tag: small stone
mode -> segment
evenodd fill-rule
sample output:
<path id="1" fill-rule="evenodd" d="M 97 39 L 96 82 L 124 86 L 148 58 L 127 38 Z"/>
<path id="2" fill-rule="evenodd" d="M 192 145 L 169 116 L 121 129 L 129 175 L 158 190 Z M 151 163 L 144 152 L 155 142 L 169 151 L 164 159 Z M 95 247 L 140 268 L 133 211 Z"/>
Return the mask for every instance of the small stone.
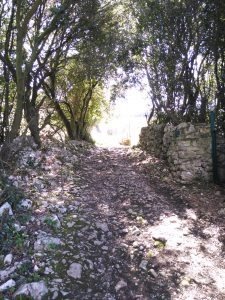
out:
<path id="1" fill-rule="evenodd" d="M 77 263 L 72 263 L 70 266 L 69 271 L 68 269 L 67 273 L 69 276 L 74 278 L 75 279 L 80 279 L 81 277 L 82 272 L 82 268 L 81 264 Z"/>
<path id="2" fill-rule="evenodd" d="M 97 228 L 102 230 L 104 232 L 108 232 L 109 230 L 107 223 L 104 223 L 96 222 L 96 226 Z"/>
<path id="3" fill-rule="evenodd" d="M 47 275 L 54 273 L 52 269 L 48 267 L 46 267 L 44 271 L 44 274 Z"/>
<path id="4" fill-rule="evenodd" d="M 87 259 L 86 261 L 88 262 L 89 266 L 89 267 L 92 271 L 94 268 L 94 264 L 91 260 Z"/>
<path id="5" fill-rule="evenodd" d="M 70 293 L 65 291 L 60 291 L 63 296 L 66 296 Z"/>
<path id="6" fill-rule="evenodd" d="M 16 231 L 19 232 L 23 229 L 22 228 L 20 224 L 16 223 L 13 225 Z"/>
<path id="7" fill-rule="evenodd" d="M 139 246 L 139 245 L 138 241 L 134 241 L 133 243 L 133 247 L 136 248 L 140 247 Z"/>
<path id="8" fill-rule="evenodd" d="M 135 225 L 132 229 L 132 234 L 135 235 L 140 235 L 140 232 L 139 227 L 138 229 Z"/>
<path id="9" fill-rule="evenodd" d="M 191 278 L 187 277 L 184 277 L 181 282 L 181 285 L 184 286 L 189 286 L 191 282 Z"/>
<path id="10" fill-rule="evenodd" d="M 108 247 L 107 246 L 103 246 L 102 249 L 102 250 L 107 251 L 108 251 Z"/>
<path id="11" fill-rule="evenodd" d="M 139 268 L 145 271 L 147 270 L 148 261 L 146 260 L 142 260 L 139 266 Z"/>
<path id="12" fill-rule="evenodd" d="M 220 216 L 225 215 L 225 208 L 221 209 L 218 211 L 218 213 Z"/>
<path id="13" fill-rule="evenodd" d="M 13 259 L 13 255 L 11 254 L 9 254 L 5 256 L 4 261 L 4 265 L 11 265 Z"/>
<path id="14" fill-rule="evenodd" d="M 150 275 L 152 275 L 152 277 L 156 278 L 158 275 L 154 269 L 150 269 L 149 272 Z"/>
<path id="15" fill-rule="evenodd" d="M 30 209 L 32 206 L 32 201 L 29 199 L 22 199 L 19 205 L 20 207 L 26 209 Z"/>
<path id="16" fill-rule="evenodd" d="M 52 298 L 54 300 L 58 298 L 58 292 L 56 291 L 54 291 Z"/>
<path id="17" fill-rule="evenodd" d="M 44 296 L 48 293 L 48 289 L 44 281 L 39 281 L 41 282 L 35 282 L 27 284 L 22 285 L 14 294 L 13 297 L 13 299 L 19 299 L 23 296 L 31 297 L 33 299 L 38 300 L 42 300 Z"/>
<path id="18" fill-rule="evenodd" d="M 0 286 L 0 292 L 6 291 L 7 290 L 15 286 L 16 284 L 17 283 L 13 280 L 12 279 L 8 280 L 8 281 L 1 285 Z"/>
<path id="19" fill-rule="evenodd" d="M 75 224 L 75 222 L 68 222 L 67 225 L 68 228 L 72 228 Z"/>
<path id="20" fill-rule="evenodd" d="M 51 245 L 61 245 L 62 243 L 62 242 L 59 238 L 53 237 L 50 235 L 44 232 L 42 232 L 38 234 L 38 236 L 37 240 L 34 244 L 34 250 L 37 251 L 48 250 Z"/>
<path id="21" fill-rule="evenodd" d="M 39 270 L 39 268 L 36 264 L 34 267 L 34 272 L 38 272 Z"/>
<path id="22" fill-rule="evenodd" d="M 221 196 L 221 192 L 220 191 L 216 191 L 215 194 L 217 196 Z"/>
<path id="23" fill-rule="evenodd" d="M 95 242 L 94 240 L 94 245 L 98 246 L 102 245 L 102 242 L 98 240 L 96 240 Z"/>
<path id="24" fill-rule="evenodd" d="M 12 208 L 10 204 L 7 202 L 3 204 L 0 208 L 0 216 L 1 218 L 4 213 L 8 213 L 8 215 L 12 216 L 13 214 Z"/>
<path id="25" fill-rule="evenodd" d="M 67 208 L 65 207 L 60 207 L 58 208 L 59 212 L 63 214 L 67 212 Z"/>
<path id="26" fill-rule="evenodd" d="M 115 289 L 117 293 L 120 289 L 127 287 L 127 284 L 123 279 L 121 280 L 116 284 Z"/>
<path id="27" fill-rule="evenodd" d="M 12 267 L 6 268 L 8 269 L 2 270 L 0 268 L 0 281 L 4 281 L 5 280 L 17 269 L 18 265 L 18 263 L 15 263 Z"/>

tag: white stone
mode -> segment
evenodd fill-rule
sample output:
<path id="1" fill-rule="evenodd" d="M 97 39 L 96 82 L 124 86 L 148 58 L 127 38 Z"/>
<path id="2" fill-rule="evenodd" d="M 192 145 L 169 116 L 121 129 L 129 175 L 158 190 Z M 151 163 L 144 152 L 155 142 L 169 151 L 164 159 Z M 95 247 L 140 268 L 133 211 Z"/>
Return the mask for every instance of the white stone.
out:
<path id="1" fill-rule="evenodd" d="M 158 275 L 155 271 L 154 269 L 150 269 L 149 272 L 155 279 Z"/>
<path id="2" fill-rule="evenodd" d="M 34 249 L 35 251 L 39 251 L 48 250 L 49 246 L 52 244 L 57 245 L 61 245 L 62 243 L 62 242 L 59 238 L 53 237 L 50 235 L 44 232 L 40 232 L 38 235 L 36 242 L 34 244 Z"/>
<path id="3" fill-rule="evenodd" d="M 60 207 L 58 208 L 59 212 L 63 214 L 67 212 L 67 208 L 65 207 Z"/>
<path id="4" fill-rule="evenodd" d="M 77 263 L 72 263 L 70 266 L 69 271 L 68 269 L 67 273 L 69 276 L 74 278 L 75 279 L 80 279 L 81 277 L 82 272 L 82 268 L 81 264 Z"/>
<path id="5" fill-rule="evenodd" d="M 52 269 L 53 268 L 46 267 L 44 271 L 44 274 L 47 275 L 54 273 Z"/>
<path id="6" fill-rule="evenodd" d="M 16 231 L 19 232 L 23 229 L 22 228 L 20 224 L 16 223 L 13 225 Z"/>
<path id="7" fill-rule="evenodd" d="M 58 295 L 58 291 L 54 291 L 54 293 L 52 297 L 53 300 L 57 299 Z"/>
<path id="8" fill-rule="evenodd" d="M 19 297 L 24 295 L 25 296 L 32 297 L 32 299 L 38 300 L 42 300 L 44 296 L 48 293 L 48 289 L 44 281 L 39 281 L 41 282 L 35 282 L 27 284 L 22 285 L 18 290 L 14 293 L 13 298 L 14 299 L 19 296 Z"/>
<path id="9" fill-rule="evenodd" d="M 127 284 L 123 279 L 121 280 L 116 284 L 115 289 L 117 292 L 121 289 L 127 287 Z"/>
<path id="10" fill-rule="evenodd" d="M 13 255 L 11 254 L 9 254 L 5 256 L 4 261 L 4 265 L 11 265 L 13 259 Z"/>
<path id="11" fill-rule="evenodd" d="M 3 214 L 8 212 L 8 215 L 12 216 L 13 214 L 11 205 L 7 202 L 3 204 L 0 208 L 0 216 L 1 218 Z"/>
<path id="12" fill-rule="evenodd" d="M 144 260 L 142 260 L 139 266 L 139 268 L 146 271 L 147 269 L 148 261 Z"/>
<path id="13" fill-rule="evenodd" d="M 102 230 L 104 232 L 108 232 L 109 230 L 108 225 L 106 223 L 96 222 L 96 226 L 97 228 Z"/>
<path id="14" fill-rule="evenodd" d="M 68 228 L 72 228 L 75 224 L 75 222 L 68 222 L 67 225 Z"/>
<path id="15" fill-rule="evenodd" d="M 102 249 L 102 250 L 107 251 L 108 251 L 108 247 L 107 246 L 103 246 Z"/>
<path id="16" fill-rule="evenodd" d="M 39 270 L 39 268 L 36 264 L 34 267 L 34 272 L 38 272 Z"/>
<path id="17" fill-rule="evenodd" d="M 22 199 L 20 202 L 20 207 L 24 208 L 25 209 L 30 209 L 32 206 L 32 201 L 29 199 Z"/>
<path id="18" fill-rule="evenodd" d="M 221 209 L 218 211 L 219 216 L 220 215 L 225 215 L 225 208 Z"/>
<path id="19" fill-rule="evenodd" d="M 8 268 L 4 270 L 0 270 L 0 281 L 4 281 L 5 280 L 17 269 L 18 265 L 18 262 L 16 265 L 15 263 L 13 267 L 8 267 Z"/>
<path id="20" fill-rule="evenodd" d="M 15 286 L 16 284 L 17 283 L 13 280 L 12 279 L 8 280 L 8 281 L 1 285 L 0 286 L 0 292 L 6 291 L 7 290 Z"/>

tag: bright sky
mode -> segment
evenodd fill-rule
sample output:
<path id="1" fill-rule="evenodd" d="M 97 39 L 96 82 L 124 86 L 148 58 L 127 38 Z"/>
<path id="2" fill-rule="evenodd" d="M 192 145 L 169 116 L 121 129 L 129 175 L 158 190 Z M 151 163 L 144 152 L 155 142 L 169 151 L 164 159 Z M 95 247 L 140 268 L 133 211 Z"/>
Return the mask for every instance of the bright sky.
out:
<path id="1" fill-rule="evenodd" d="M 128 138 L 131 140 L 131 144 L 133 145 L 137 144 L 141 128 L 142 127 L 146 126 L 146 121 L 145 114 L 149 112 L 149 104 L 150 102 L 146 91 L 141 91 L 134 87 L 127 90 L 124 98 L 118 98 L 115 103 L 114 109 L 112 115 L 110 119 L 106 121 L 104 120 L 100 123 L 98 127 L 93 130 L 92 135 L 96 142 L 103 145 L 114 146 L 118 145 L 122 140 Z"/>

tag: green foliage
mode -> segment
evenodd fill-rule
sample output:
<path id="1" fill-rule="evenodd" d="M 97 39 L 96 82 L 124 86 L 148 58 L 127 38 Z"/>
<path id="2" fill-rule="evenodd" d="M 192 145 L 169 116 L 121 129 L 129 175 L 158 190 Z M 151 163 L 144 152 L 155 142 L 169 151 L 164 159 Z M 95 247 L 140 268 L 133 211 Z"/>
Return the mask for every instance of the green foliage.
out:
<path id="1" fill-rule="evenodd" d="M 16 187 L 10 183 L 4 178 L 2 176 L 0 183 L 0 188 L 3 190 L 1 194 L 0 195 L 0 205 L 6 202 L 7 202 L 12 205 L 13 210 L 19 202 L 24 196 L 22 192 Z"/>
<path id="2" fill-rule="evenodd" d="M 35 272 L 35 273 L 30 274 L 28 278 L 28 282 L 31 282 L 29 283 L 33 282 L 37 282 L 41 280 L 41 275 L 39 275 L 39 274 Z"/>
<path id="3" fill-rule="evenodd" d="M 5 254 L 11 249 L 18 252 L 23 252 L 26 238 L 25 234 L 22 232 L 17 232 L 15 229 L 14 224 L 15 220 L 11 217 L 6 216 L 0 220 L 0 253 Z"/>
<path id="4" fill-rule="evenodd" d="M 23 234 L 19 232 L 18 232 L 14 234 L 15 244 L 17 248 L 17 249 L 22 250 L 24 248 L 25 238 Z"/>
<path id="5" fill-rule="evenodd" d="M 49 245 L 48 243 L 48 250 L 50 251 L 54 251 L 58 249 L 59 249 L 59 245 L 54 243 L 50 243 Z"/>
<path id="6" fill-rule="evenodd" d="M 128 73 L 132 73 L 134 69 L 141 71 L 146 74 L 150 91 L 150 95 L 152 104 L 152 110 L 149 116 L 149 122 L 155 115 L 155 122 L 160 123 L 166 123 L 170 122 L 176 124 L 182 121 L 187 121 L 204 122 L 208 121 L 208 112 L 213 103 L 216 105 L 216 109 L 221 109 L 225 112 L 224 68 L 225 64 L 224 56 L 225 50 L 224 35 L 221 31 L 225 24 L 224 19 L 225 5 L 223 1 L 216 2 L 211 0 L 201 1 L 185 1 L 187 0 L 175 1 L 171 0 L 161 1 L 152 0 L 144 1 L 133 1 L 132 14 L 136 21 L 136 30 L 133 41 L 130 45 L 129 60 L 133 62 L 133 66 L 129 61 L 127 65 Z M 141 76 L 137 72 L 137 76 Z"/>
<path id="7" fill-rule="evenodd" d="M 18 221 L 22 224 L 20 225 L 26 225 L 28 223 L 31 218 L 31 214 L 30 213 L 20 212 L 19 212 L 17 213 L 17 217 Z"/>
<path id="8" fill-rule="evenodd" d="M 154 257 L 154 253 L 150 250 L 148 250 L 147 254 L 146 252 L 146 257 L 149 259 L 153 257 Z"/>
<path id="9" fill-rule="evenodd" d="M 32 262 L 30 261 L 25 261 L 25 263 L 24 261 L 18 269 L 18 273 L 23 276 L 26 276 L 27 275 L 32 271 L 33 267 Z"/>
<path id="10" fill-rule="evenodd" d="M 159 248 L 157 249 L 163 250 L 165 248 L 166 244 L 167 243 L 163 243 L 165 242 L 159 240 L 155 240 L 154 243 L 154 247 Z"/>
<path id="11" fill-rule="evenodd" d="M 104 87 L 102 82 L 96 78 L 91 76 L 91 72 L 93 72 L 92 68 L 73 60 L 70 63 L 66 65 L 64 69 L 60 71 L 57 77 L 57 96 L 60 100 L 59 102 L 61 109 L 69 122 L 70 127 L 74 134 L 74 138 L 89 140 L 91 140 L 89 132 L 92 127 L 99 122 L 104 114 L 108 111 L 109 105 L 108 101 L 104 98 Z M 57 117 L 54 122 L 60 122 Z"/>
<path id="12" fill-rule="evenodd" d="M 51 228 L 55 229 L 56 227 L 57 221 L 56 220 L 52 220 L 50 217 L 46 217 L 44 221 L 44 223 L 50 227 Z"/>

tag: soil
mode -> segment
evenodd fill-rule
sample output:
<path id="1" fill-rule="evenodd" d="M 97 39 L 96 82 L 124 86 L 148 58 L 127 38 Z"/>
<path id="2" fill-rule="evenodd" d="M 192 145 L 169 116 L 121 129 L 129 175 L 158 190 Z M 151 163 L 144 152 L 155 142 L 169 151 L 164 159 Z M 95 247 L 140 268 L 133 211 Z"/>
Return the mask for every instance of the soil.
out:
<path id="1" fill-rule="evenodd" d="M 116 148 L 85 148 L 77 152 L 70 147 L 69 151 L 78 159 L 73 163 L 65 163 L 62 152 L 59 158 L 60 150 L 48 149 L 43 155 L 45 156 L 37 170 L 33 171 L 33 178 L 42 177 L 42 181 L 47 182 L 46 186 L 31 192 L 25 183 L 23 189 L 30 199 L 36 199 L 33 217 L 28 226 L 28 234 L 32 248 L 41 230 L 58 237 L 62 244 L 39 255 L 35 252 L 31 257 L 32 264 L 39 268 L 39 277 L 48 282 L 49 294 L 47 299 L 133 300 L 169 299 L 178 300 L 210 300 L 225 300 L 225 187 L 201 182 L 186 186 L 177 184 L 170 176 L 165 163 L 139 150 L 126 147 Z M 61 224 L 60 228 L 51 228 L 51 222 L 43 222 L 43 218 L 52 213 L 58 216 Z M 81 271 L 72 276 L 69 270 L 72 264 L 77 264 Z M 55 169 L 55 175 L 50 174 Z M 41 271 L 41 266 L 46 269 Z"/>

